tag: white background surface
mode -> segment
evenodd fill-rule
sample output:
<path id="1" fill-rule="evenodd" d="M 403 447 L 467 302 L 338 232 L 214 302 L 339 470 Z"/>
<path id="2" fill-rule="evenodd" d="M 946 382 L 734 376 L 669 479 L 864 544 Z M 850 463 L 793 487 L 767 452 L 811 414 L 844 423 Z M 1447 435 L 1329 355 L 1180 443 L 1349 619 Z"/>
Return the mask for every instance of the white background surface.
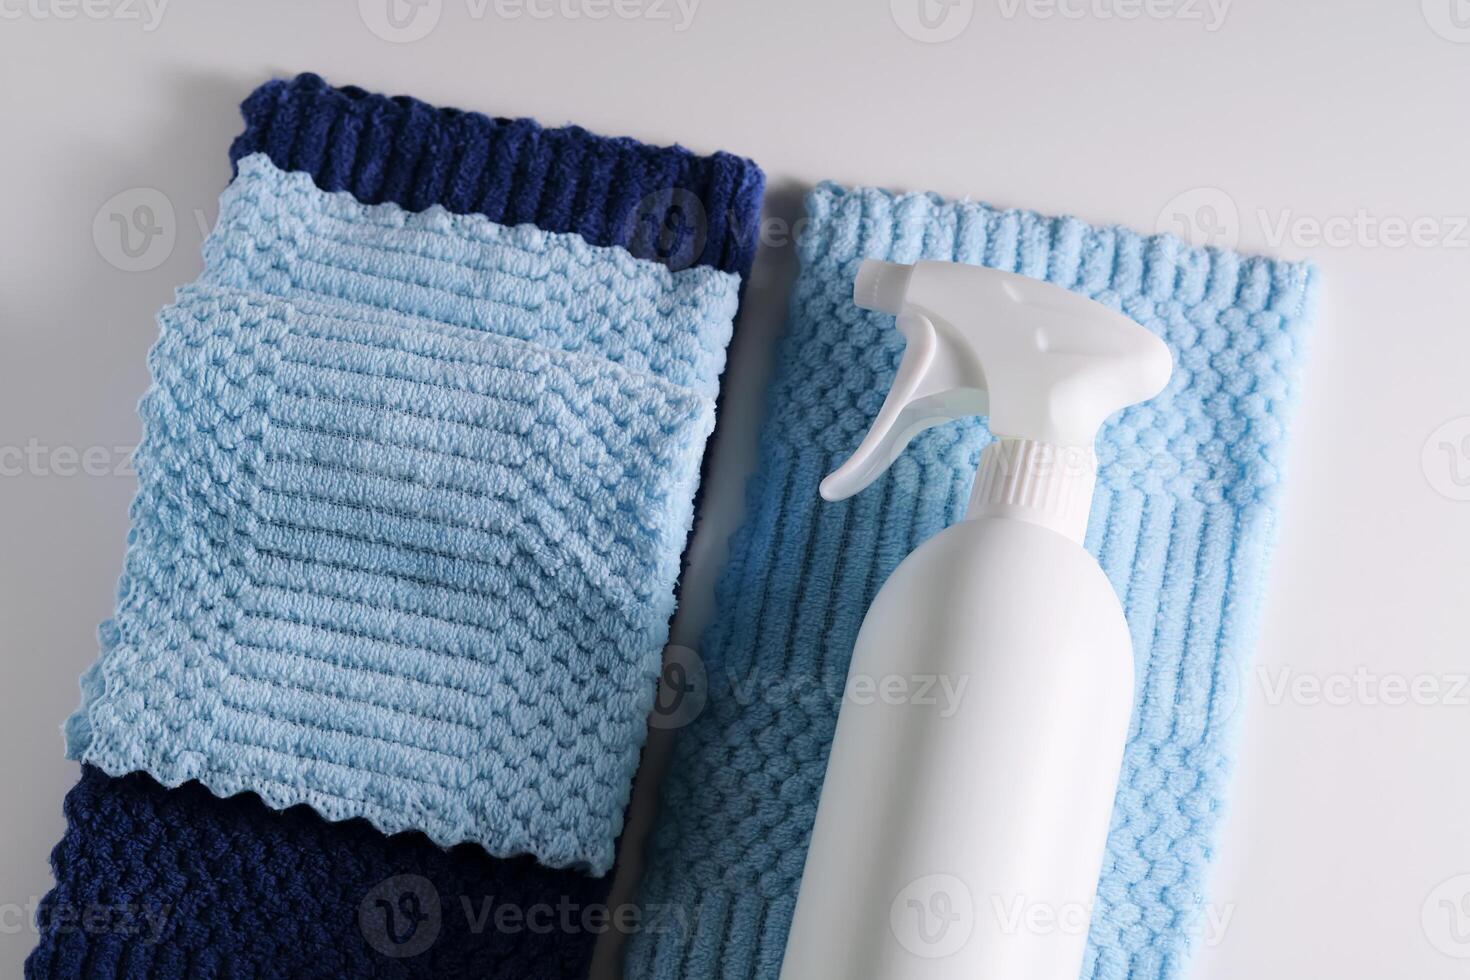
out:
<path id="1" fill-rule="evenodd" d="M 676 639 L 693 645 L 750 463 L 762 380 L 793 261 L 782 235 L 806 185 L 823 178 L 935 191 L 1146 229 L 1192 217 L 1195 237 L 1234 235 L 1245 250 L 1316 259 L 1323 272 L 1324 300 L 1307 370 L 1257 664 L 1247 681 L 1247 727 L 1211 900 L 1213 919 L 1192 975 L 1200 979 L 1465 977 L 1470 957 L 1470 900 L 1452 932 L 1452 905 L 1470 893 L 1470 862 L 1469 596 L 1470 497 L 1470 420 L 1470 124 L 1470 5 L 1461 0 L 1319 2 L 1160 0 L 960 0 L 939 31 L 960 33 L 942 44 L 906 35 L 886 0 L 700 0 L 688 21 L 671 0 L 623 0 L 637 16 L 593 20 L 576 0 L 566 8 L 428 0 L 419 41 L 393 44 L 370 31 L 375 2 L 232 4 L 171 0 L 156 22 L 142 0 L 0 0 L 0 447 L 37 447 L 39 464 L 0 457 L 0 905 L 0 978 L 16 977 L 34 938 L 27 907 L 51 885 L 45 857 L 62 832 L 61 799 L 78 771 L 63 759 L 58 724 L 77 702 L 75 676 L 95 657 L 94 625 L 110 612 L 133 479 L 72 474 L 64 446 L 114 462 L 134 441 L 155 310 L 199 268 L 198 247 L 229 173 L 226 152 L 245 93 L 271 75 L 314 69 L 329 79 L 445 104 L 752 156 L 769 173 L 768 237 L 737 343 L 725 425 Z M 156 189 L 172 205 L 174 242 L 148 271 L 124 271 L 106 221 L 111 197 Z"/>

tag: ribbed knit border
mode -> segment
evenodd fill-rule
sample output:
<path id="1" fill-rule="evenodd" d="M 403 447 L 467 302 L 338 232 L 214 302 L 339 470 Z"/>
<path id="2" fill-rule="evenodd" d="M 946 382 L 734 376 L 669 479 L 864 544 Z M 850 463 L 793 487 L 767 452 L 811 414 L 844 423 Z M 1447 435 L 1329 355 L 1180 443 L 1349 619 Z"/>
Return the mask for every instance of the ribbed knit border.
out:
<path id="1" fill-rule="evenodd" d="M 803 268 L 792 298 L 747 508 L 717 592 L 718 611 L 701 651 L 709 676 L 709 701 L 676 743 L 642 893 L 650 906 L 688 906 L 689 928 L 636 935 L 629 945 L 627 974 L 651 980 L 775 979 L 779 969 L 853 642 L 873 595 L 903 556 L 962 515 L 987 432 L 978 422 L 941 426 L 918 437 L 875 486 L 841 504 L 821 503 L 816 484 L 852 451 L 878 410 L 903 350 L 891 318 L 853 307 L 851 285 L 861 259 L 947 260 L 988 266 L 1048 280 L 1120 309 L 1167 340 L 1177 364 L 1166 392 L 1113 418 L 1099 439 L 1100 474 L 1086 543 L 1123 598 L 1139 668 L 1136 709 L 1094 918 L 1085 976 L 1097 980 L 1153 980 L 1180 976 L 1200 909 L 1233 754 L 1242 673 L 1251 656 L 1302 346 L 1314 304 L 1316 275 L 1305 265 L 1189 247 L 1175 239 L 935 197 L 823 185 L 807 197 L 809 224 L 799 246 Z"/>
<path id="2" fill-rule="evenodd" d="M 457 213 L 479 213 L 507 226 L 531 222 L 546 231 L 576 233 L 593 245 L 622 245 L 635 255 L 679 268 L 701 264 L 744 275 L 749 271 L 757 241 L 764 174 L 751 161 L 723 152 L 700 156 L 680 146 L 654 147 L 629 138 L 600 137 L 576 126 L 546 129 L 529 119 L 496 118 L 451 108 L 437 108 L 407 96 L 386 97 L 352 86 L 333 88 L 317 75 L 308 73 L 263 83 L 241 105 L 246 128 L 230 148 L 232 163 L 262 151 L 284 170 L 305 171 L 325 191 L 346 190 L 365 203 L 394 202 L 417 212 L 437 204 Z"/>

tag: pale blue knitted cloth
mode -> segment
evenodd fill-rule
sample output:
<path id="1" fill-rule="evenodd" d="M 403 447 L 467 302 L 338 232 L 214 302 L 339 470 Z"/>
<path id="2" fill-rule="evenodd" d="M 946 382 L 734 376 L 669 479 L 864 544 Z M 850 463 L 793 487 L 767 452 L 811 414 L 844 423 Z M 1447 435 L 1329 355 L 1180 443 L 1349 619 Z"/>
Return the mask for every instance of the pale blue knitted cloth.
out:
<path id="1" fill-rule="evenodd" d="M 578 238 L 433 210 L 419 214 L 327 193 L 257 157 L 244 161 L 205 251 L 209 286 L 187 287 L 160 317 L 161 336 L 149 359 L 153 383 L 140 406 L 145 434 L 135 459 L 139 482 L 116 616 L 103 627 L 103 654 L 84 678 L 84 705 L 68 723 L 68 754 L 117 775 L 143 769 L 170 787 L 195 778 L 219 796 L 252 790 L 278 809 L 305 802 L 332 820 L 364 816 L 384 831 L 421 830 L 443 845 L 472 841 L 498 857 L 530 852 L 547 865 L 607 872 L 640 752 L 736 300 L 738 277 L 702 266 L 678 272 Z"/>
<path id="2" fill-rule="evenodd" d="M 1168 341 L 1177 364 L 1164 394 L 1113 419 L 1099 439 L 1100 475 L 1086 543 L 1123 597 L 1138 662 L 1137 702 L 1084 971 L 1089 978 L 1145 980 L 1179 976 L 1201 907 L 1231 760 L 1241 672 L 1251 654 L 1301 349 L 1316 289 L 1309 266 L 1184 246 L 1179 240 L 967 203 L 826 184 L 807 197 L 808 227 L 798 246 L 803 267 L 792 300 L 746 512 L 718 590 L 718 614 L 700 650 L 709 676 L 707 703 L 676 744 L 642 892 L 646 904 L 680 910 L 683 928 L 641 933 L 631 940 L 625 973 L 646 980 L 774 980 L 779 971 L 851 650 L 865 611 L 887 574 L 923 540 L 961 518 L 987 432 L 979 422 L 941 426 L 917 438 L 876 486 L 840 504 L 821 502 L 817 483 L 849 456 L 879 410 L 903 349 L 891 317 L 855 308 L 851 287 L 861 259 L 946 260 L 994 267 L 1057 283 L 1121 310 Z"/>
<path id="3" fill-rule="evenodd" d="M 264 153 L 241 158 L 236 178 L 221 195 L 218 222 L 204 244 L 204 282 L 291 297 L 333 299 L 362 311 L 383 310 L 513 337 L 554 349 L 595 354 L 639 374 L 661 378 L 713 399 L 717 394 L 736 305 L 739 277 L 704 265 L 673 272 L 620 247 L 591 246 L 578 234 L 547 232 L 534 225 L 503 226 L 476 214 L 455 214 L 437 206 L 415 213 L 393 204 L 364 205 L 347 192 L 322 192 L 305 172 L 278 170 Z"/>

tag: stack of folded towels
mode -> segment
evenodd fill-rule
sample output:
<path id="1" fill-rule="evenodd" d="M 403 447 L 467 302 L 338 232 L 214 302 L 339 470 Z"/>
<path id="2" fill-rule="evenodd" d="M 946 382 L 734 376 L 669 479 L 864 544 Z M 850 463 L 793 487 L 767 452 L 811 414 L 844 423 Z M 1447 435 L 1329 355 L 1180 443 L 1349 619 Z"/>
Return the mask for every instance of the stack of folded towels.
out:
<path id="1" fill-rule="evenodd" d="M 118 603 L 65 734 L 80 764 L 29 977 L 456 977 L 577 980 L 609 927 L 631 932 L 625 966 L 629 980 L 776 980 L 853 645 L 870 598 L 905 554 L 961 515 L 988 431 L 975 419 L 920 436 L 873 491 L 837 505 L 818 503 L 817 482 L 851 452 L 889 389 L 903 346 L 891 320 L 851 305 L 852 279 L 862 259 L 957 261 L 1045 279 L 1120 309 L 1169 343 L 1177 367 L 1167 391 L 1107 425 L 1087 543 L 1125 602 L 1137 659 L 1137 703 L 1083 970 L 1091 980 L 1171 980 L 1183 974 L 1202 912 L 1233 757 L 1242 677 L 1253 650 L 1304 343 L 1318 292 L 1312 267 L 971 202 L 824 184 L 813 190 L 756 469 L 701 653 L 709 680 L 704 707 L 679 736 L 641 889 L 643 918 L 609 922 L 610 876 L 654 690 L 738 297 L 755 249 L 764 176 L 752 163 L 332 88 L 309 74 L 252 93 L 202 274 L 161 315 L 136 462 L 139 480 Z"/>
<path id="2" fill-rule="evenodd" d="M 139 478 L 115 616 L 101 628 L 101 657 L 82 679 L 82 706 L 66 725 L 68 751 L 84 768 L 65 805 L 68 830 L 52 856 L 57 885 L 43 902 L 29 977 L 582 977 L 605 915 L 615 851 L 646 727 L 740 288 L 753 256 L 764 177 L 750 161 L 482 116 L 338 87 L 306 75 L 261 86 L 242 106 L 247 128 L 230 150 L 237 171 L 205 248 L 205 273 L 160 314 L 136 467 Z"/>

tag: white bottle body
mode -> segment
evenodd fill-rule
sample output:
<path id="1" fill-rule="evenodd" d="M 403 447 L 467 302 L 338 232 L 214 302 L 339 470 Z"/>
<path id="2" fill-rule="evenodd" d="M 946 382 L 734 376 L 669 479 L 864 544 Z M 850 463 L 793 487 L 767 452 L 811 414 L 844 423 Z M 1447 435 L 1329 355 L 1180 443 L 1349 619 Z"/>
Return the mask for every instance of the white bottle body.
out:
<path id="1" fill-rule="evenodd" d="M 856 644 L 781 974 L 785 980 L 1072 980 L 1079 975 L 1132 710 L 1134 673 L 1130 636 L 1116 594 L 1091 555 L 1063 534 L 1023 520 L 978 516 L 947 529 L 907 556 L 873 600 Z"/>

